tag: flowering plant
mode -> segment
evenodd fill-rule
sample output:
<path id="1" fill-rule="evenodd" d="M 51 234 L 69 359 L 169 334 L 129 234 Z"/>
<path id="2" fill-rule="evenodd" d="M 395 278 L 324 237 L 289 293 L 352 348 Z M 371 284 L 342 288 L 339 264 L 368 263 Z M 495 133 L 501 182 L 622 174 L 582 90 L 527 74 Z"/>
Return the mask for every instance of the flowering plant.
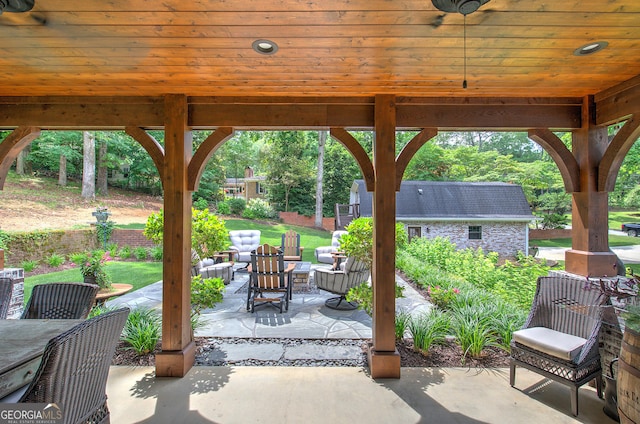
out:
<path id="1" fill-rule="evenodd" d="M 109 252 L 103 252 L 98 250 L 93 252 L 87 253 L 80 266 L 80 270 L 86 282 L 91 282 L 98 285 L 101 288 L 111 288 L 111 279 L 105 270 L 106 263 L 111 260 Z"/>
<path id="2" fill-rule="evenodd" d="M 457 288 L 442 288 L 438 285 L 434 286 L 430 286 L 427 290 L 429 296 L 432 303 L 439 308 L 443 310 L 449 309 L 450 305 L 454 300 L 455 298 L 461 291 Z"/>

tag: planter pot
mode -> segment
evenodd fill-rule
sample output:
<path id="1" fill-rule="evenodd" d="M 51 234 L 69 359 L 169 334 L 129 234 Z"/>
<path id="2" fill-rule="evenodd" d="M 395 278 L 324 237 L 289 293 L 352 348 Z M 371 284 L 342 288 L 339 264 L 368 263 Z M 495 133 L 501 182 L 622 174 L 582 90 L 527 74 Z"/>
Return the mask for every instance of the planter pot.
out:
<path id="1" fill-rule="evenodd" d="M 97 285 L 96 278 L 94 275 L 88 275 L 84 276 L 84 283 Z"/>
<path id="2" fill-rule="evenodd" d="M 640 333 L 632 330 L 627 327 L 624 333 L 618 365 L 617 392 L 618 411 L 621 424 L 640 424 L 640 404 L 638 400 L 640 397 Z"/>

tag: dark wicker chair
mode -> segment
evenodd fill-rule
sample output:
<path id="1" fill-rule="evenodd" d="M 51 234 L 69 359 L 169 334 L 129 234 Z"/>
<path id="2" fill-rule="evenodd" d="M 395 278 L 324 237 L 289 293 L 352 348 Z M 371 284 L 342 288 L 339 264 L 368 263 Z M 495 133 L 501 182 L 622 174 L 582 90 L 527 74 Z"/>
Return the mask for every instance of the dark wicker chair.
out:
<path id="1" fill-rule="evenodd" d="M 50 403 L 58 405 L 61 409 L 65 424 L 96 423 L 110 423 L 110 414 L 107 405 L 106 386 L 110 364 L 129 312 L 128 307 L 104 313 L 81 323 L 67 331 L 51 339 L 46 346 L 41 363 L 32 381 L 17 402 L 24 403 Z"/>
<path id="2" fill-rule="evenodd" d="M 95 297 L 100 288 L 96 285 L 83 283 L 49 283 L 34 286 L 31 296 L 21 317 L 23 319 L 86 319 L 95 302 Z"/>
<path id="3" fill-rule="evenodd" d="M 608 296 L 604 294 L 595 286 L 590 287 L 586 279 L 567 275 L 539 277 L 533 304 L 528 318 L 522 330 L 514 332 L 511 344 L 510 385 L 515 385 L 516 366 L 521 366 L 570 387 L 572 413 L 578 416 L 578 387 L 596 378 L 597 394 L 602 399 L 602 376 L 598 342 L 603 310 L 602 306 L 608 301 Z"/>
<path id="4" fill-rule="evenodd" d="M 6 319 L 7 317 L 11 301 L 13 289 L 13 278 L 0 278 L 0 319 Z"/>

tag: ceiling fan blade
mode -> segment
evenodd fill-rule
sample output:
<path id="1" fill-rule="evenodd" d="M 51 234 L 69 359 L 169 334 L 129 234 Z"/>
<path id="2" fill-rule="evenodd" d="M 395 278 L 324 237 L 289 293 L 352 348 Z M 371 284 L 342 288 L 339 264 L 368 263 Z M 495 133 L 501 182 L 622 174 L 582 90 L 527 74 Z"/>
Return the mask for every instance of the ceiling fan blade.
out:
<path id="1" fill-rule="evenodd" d="M 17 13 L 26 12 L 32 9 L 36 0 L 0 0 L 0 15 L 4 12 L 10 12 Z"/>

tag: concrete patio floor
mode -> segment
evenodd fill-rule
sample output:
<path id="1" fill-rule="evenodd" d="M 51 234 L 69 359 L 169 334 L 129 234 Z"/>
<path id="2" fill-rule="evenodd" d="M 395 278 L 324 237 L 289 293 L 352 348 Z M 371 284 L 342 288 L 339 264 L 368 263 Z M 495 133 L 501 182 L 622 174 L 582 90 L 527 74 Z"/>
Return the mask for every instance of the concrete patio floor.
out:
<path id="1" fill-rule="evenodd" d="M 580 390 L 579 417 L 571 417 L 569 389 L 525 370 L 519 370 L 515 389 L 509 386 L 507 368 L 492 369 L 440 368 L 403 368 L 401 379 L 372 380 L 364 367 L 195 367 L 183 378 L 155 378 L 153 367 L 111 367 L 107 389 L 112 423 L 122 424 L 133 423 L 226 423 L 278 423 L 332 424 L 349 423 L 434 423 L 438 424 L 507 423 L 585 423 L 602 424 L 615 423 L 602 412 L 603 401 L 598 399 L 594 389 L 585 386 Z"/>
<path id="2" fill-rule="evenodd" d="M 111 367 L 107 388 L 112 424 L 142 423 L 385 423 L 595 423 L 602 424 L 615 423 L 602 412 L 604 402 L 596 396 L 595 390 L 586 386 L 580 389 L 579 417 L 572 417 L 570 410 L 570 392 L 568 388 L 518 367 L 515 389 L 509 386 L 509 368 L 483 369 L 453 368 L 402 368 L 401 379 L 372 380 L 366 367 L 259 367 L 241 366 L 219 367 L 196 366 L 183 378 L 155 378 L 153 367 Z M 202 336 L 245 337 L 371 338 L 371 318 L 362 311 L 329 311 L 323 303 L 331 294 L 321 292 L 295 295 L 287 313 L 274 313 L 275 309 L 266 307 L 251 314 L 245 309 L 246 295 L 241 289 L 246 274 L 236 273 L 237 279 L 228 286 L 223 303 L 206 313 L 210 323 L 197 333 Z M 157 283 L 144 290 L 134 292 L 108 303 L 115 305 L 161 307 L 161 283 Z M 416 314 L 429 307 L 422 297 L 407 285 L 404 299 L 398 299 L 398 305 Z"/>

